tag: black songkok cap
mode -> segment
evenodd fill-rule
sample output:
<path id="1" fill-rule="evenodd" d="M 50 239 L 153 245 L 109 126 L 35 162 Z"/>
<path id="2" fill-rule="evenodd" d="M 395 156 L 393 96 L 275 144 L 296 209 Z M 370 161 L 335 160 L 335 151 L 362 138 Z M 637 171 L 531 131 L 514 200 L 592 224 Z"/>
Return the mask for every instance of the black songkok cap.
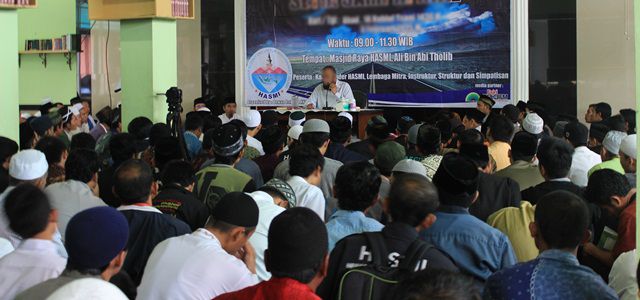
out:
<path id="1" fill-rule="evenodd" d="M 328 239 L 326 226 L 316 213 L 307 208 L 301 207 L 294 207 L 278 215 L 271 223 L 268 234 L 268 265 L 270 271 L 289 272 L 301 271 L 315 267 L 320 263 L 328 251 Z"/>
<path id="2" fill-rule="evenodd" d="M 257 205 L 253 199 L 247 194 L 240 192 L 234 192 L 224 195 L 211 211 L 211 215 L 214 220 L 225 222 L 232 225 L 243 227 L 255 227 L 258 222 L 259 213 Z"/>
<path id="3" fill-rule="evenodd" d="M 460 195 L 465 192 L 468 195 L 473 195 L 478 189 L 478 180 L 479 172 L 475 163 L 468 158 L 455 153 L 451 153 L 444 156 L 440 165 L 433 178 L 433 182 L 441 193 L 444 192 L 450 195 Z"/>

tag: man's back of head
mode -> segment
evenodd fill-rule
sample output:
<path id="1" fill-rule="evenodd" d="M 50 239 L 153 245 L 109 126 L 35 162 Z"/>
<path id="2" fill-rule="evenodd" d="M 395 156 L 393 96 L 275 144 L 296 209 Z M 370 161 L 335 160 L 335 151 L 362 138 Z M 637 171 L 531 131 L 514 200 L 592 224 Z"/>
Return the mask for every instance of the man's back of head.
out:
<path id="1" fill-rule="evenodd" d="M 376 116 L 368 121 L 366 129 L 367 138 L 374 147 L 376 147 L 382 143 L 387 140 L 389 133 L 388 122 L 384 117 L 380 116 Z"/>
<path id="2" fill-rule="evenodd" d="M 88 149 L 92 150 L 95 149 L 96 143 L 96 141 L 89 133 L 81 132 L 74 135 L 70 143 L 69 148 L 70 151 L 77 149 Z"/>
<path id="3" fill-rule="evenodd" d="M 571 122 L 565 125 L 564 130 L 564 137 L 576 148 L 582 146 L 586 146 L 589 138 L 589 130 L 586 126 L 581 123 L 576 121 L 577 122 Z"/>
<path id="4" fill-rule="evenodd" d="M 555 191 L 544 196 L 538 200 L 535 212 L 535 225 L 530 226 L 538 247 L 542 251 L 550 249 L 559 249 L 574 252 L 579 245 L 589 237 L 588 228 L 590 224 L 589 210 L 585 202 L 578 196 L 570 192 L 564 191 Z"/>
<path id="5" fill-rule="evenodd" d="M 151 146 L 151 147 L 155 147 L 158 141 L 163 138 L 172 136 L 171 135 L 171 131 L 170 127 L 166 124 L 162 123 L 156 123 L 151 127 L 149 137 L 149 142 Z"/>
<path id="6" fill-rule="evenodd" d="M 484 142 L 484 137 L 480 131 L 473 129 L 466 129 L 459 135 L 458 136 L 458 148 L 463 145 L 468 144 L 483 144 Z"/>
<path id="7" fill-rule="evenodd" d="M 146 163 L 140 160 L 132 159 L 121 164 L 116 171 L 114 175 L 114 191 L 117 196 L 121 200 L 123 204 L 127 205 L 147 202 L 154 182 L 152 170 Z"/>
<path id="8" fill-rule="evenodd" d="M 604 169 L 594 172 L 590 177 L 584 195 L 586 200 L 599 206 L 611 206 L 613 197 L 624 197 L 628 194 L 632 187 L 626 177 L 616 171 L 609 169 Z"/>
<path id="9" fill-rule="evenodd" d="M 0 136 L 0 163 L 3 163 L 3 168 L 8 169 L 9 162 L 11 157 L 12 156 L 17 153 L 19 148 L 17 143 L 9 138 L 3 137 Z"/>
<path id="10" fill-rule="evenodd" d="M 308 144 L 303 144 L 294 148 L 291 152 L 291 156 L 289 164 L 289 172 L 291 176 L 298 176 L 306 178 L 312 175 L 318 168 L 322 170 L 324 166 L 324 158 L 318 149 Z"/>
<path id="11" fill-rule="evenodd" d="M 468 158 L 462 155 L 452 153 L 445 156 L 433 178 L 433 182 L 437 188 L 440 198 L 440 202 L 444 205 L 458 206 L 465 207 L 469 207 L 477 197 L 479 171 L 476 164 Z"/>
<path id="12" fill-rule="evenodd" d="M 150 131 L 152 126 L 153 126 L 153 122 L 149 119 L 145 117 L 136 117 L 129 123 L 128 128 L 128 132 L 134 135 L 137 140 L 141 141 L 149 138 Z"/>
<path id="13" fill-rule="evenodd" d="M 165 166 L 169 161 L 183 158 L 182 157 L 181 148 L 178 138 L 170 136 L 167 137 L 161 138 L 156 142 L 156 145 L 154 151 L 154 160 L 155 166 L 158 170 L 163 171 Z"/>
<path id="14" fill-rule="evenodd" d="M 275 278 L 282 277 L 291 278 L 307 285 L 315 279 L 321 280 L 323 276 L 319 276 L 320 271 L 326 268 L 326 258 L 328 250 L 328 237 L 325 225 L 315 212 L 307 208 L 301 207 L 296 207 L 283 212 L 273 219 L 269 229 L 268 238 L 268 248 L 265 252 L 265 262 L 268 270 Z"/>
<path id="15" fill-rule="evenodd" d="M 348 141 L 351 135 L 352 130 L 351 123 L 348 118 L 340 116 L 330 122 L 330 132 L 331 130 L 330 136 L 332 143 L 344 144 Z"/>
<path id="16" fill-rule="evenodd" d="M 334 188 L 340 209 L 351 211 L 363 211 L 372 205 L 378 196 L 378 193 L 381 182 L 380 172 L 374 166 L 367 162 L 355 162 L 341 166 L 337 173 Z"/>
<path id="17" fill-rule="evenodd" d="M 426 124 L 422 125 L 418 131 L 417 141 L 417 145 L 423 155 L 428 155 L 437 154 L 440 152 L 441 144 L 442 143 L 440 130 L 436 127 Z"/>
<path id="18" fill-rule="evenodd" d="M 542 138 L 538 147 L 538 151 L 537 155 L 539 160 L 542 175 L 548 180 L 555 179 L 564 178 L 568 176 L 572 163 L 572 159 L 574 151 L 574 148 L 565 140 L 553 137 Z"/>
<path id="19" fill-rule="evenodd" d="M 389 213 L 393 222 L 398 222 L 407 224 L 413 227 L 418 227 L 429 215 L 434 214 L 440 203 L 439 198 L 438 191 L 434 185 L 423 176 L 412 174 L 406 174 L 395 179 L 391 186 L 387 204 Z"/>
<path id="20" fill-rule="evenodd" d="M 434 270 L 428 269 L 417 273 L 413 276 L 402 281 L 397 288 L 393 299 L 398 300 L 424 300 L 428 299 L 451 300 L 480 300 L 481 296 L 474 280 L 466 275 L 456 272 L 444 270 Z"/>
<path id="21" fill-rule="evenodd" d="M 512 160 L 515 161 L 521 160 L 522 161 L 531 162 L 535 156 L 537 152 L 538 142 L 538 138 L 534 135 L 527 132 L 522 131 L 515 134 L 511 146 L 511 152 Z"/>
<path id="22" fill-rule="evenodd" d="M 10 191 L 4 204 L 4 211 L 9 223 L 9 228 L 15 233 L 24 239 L 32 238 L 46 230 L 51 222 L 55 223 L 55 219 L 51 217 L 52 209 L 48 197 L 38 187 L 28 184 L 23 184 Z"/>
<path id="23" fill-rule="evenodd" d="M 195 131 L 199 129 L 202 130 L 203 124 L 203 120 L 201 116 L 196 112 L 189 112 L 186 117 L 184 126 L 186 131 Z"/>
<path id="24" fill-rule="evenodd" d="M 484 144 L 462 144 L 459 149 L 460 154 L 468 158 L 474 162 L 477 166 L 477 167 L 486 172 L 488 172 L 490 160 L 491 160 L 488 150 L 488 147 Z"/>
<path id="25" fill-rule="evenodd" d="M 513 122 L 509 120 L 506 116 L 500 115 L 495 115 L 489 125 L 488 134 L 491 140 L 495 142 L 496 141 L 504 142 L 506 143 L 510 143 L 513 133 L 515 129 L 513 125 Z"/>
<path id="26" fill-rule="evenodd" d="M 65 165 L 65 176 L 66 180 L 74 180 L 87 183 L 94 179 L 99 169 L 99 164 L 98 157 L 95 151 L 86 149 L 78 149 L 72 151 L 67 158 Z"/>
<path id="27" fill-rule="evenodd" d="M 130 159 L 134 156 L 136 152 L 135 145 L 135 136 L 129 133 L 120 133 L 115 135 L 110 139 L 109 144 L 109 151 L 111 155 L 115 166 L 125 161 Z"/>
<path id="28" fill-rule="evenodd" d="M 67 149 L 64 143 L 59 138 L 53 137 L 45 136 L 38 141 L 34 148 L 35 149 L 43 153 L 47 159 L 47 161 L 50 165 L 53 164 L 57 164 L 61 162 L 63 155 Z"/>
<path id="29" fill-rule="evenodd" d="M 172 160 L 166 164 L 164 170 L 161 174 L 161 181 L 164 187 L 172 185 L 177 185 L 186 188 L 195 183 L 195 173 L 191 164 L 185 161 L 181 160 Z"/>

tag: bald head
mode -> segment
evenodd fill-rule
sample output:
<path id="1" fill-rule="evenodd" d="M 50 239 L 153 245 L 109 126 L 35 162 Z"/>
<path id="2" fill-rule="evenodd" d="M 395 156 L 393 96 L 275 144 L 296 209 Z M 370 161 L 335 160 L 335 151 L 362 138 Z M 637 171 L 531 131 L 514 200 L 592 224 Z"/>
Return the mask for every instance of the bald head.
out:
<path id="1" fill-rule="evenodd" d="M 388 205 L 388 210 L 391 217 L 394 222 L 399 222 L 408 224 L 415 227 L 423 221 L 429 214 L 433 214 L 439 206 L 438 192 L 434 184 L 430 182 L 423 176 L 412 174 L 406 174 L 396 178 L 392 184 L 389 194 Z"/>
<path id="2" fill-rule="evenodd" d="M 114 192 L 121 200 L 123 204 L 133 204 L 146 202 L 151 192 L 151 188 L 153 183 L 153 173 L 150 167 L 144 162 L 140 160 L 132 159 L 121 164 L 114 175 Z"/>

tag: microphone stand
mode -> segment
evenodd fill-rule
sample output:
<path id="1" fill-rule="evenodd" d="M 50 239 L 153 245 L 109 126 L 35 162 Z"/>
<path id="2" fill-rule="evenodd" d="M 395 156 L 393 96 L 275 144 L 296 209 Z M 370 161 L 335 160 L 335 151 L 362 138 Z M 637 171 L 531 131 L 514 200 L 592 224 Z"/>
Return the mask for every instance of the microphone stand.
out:
<path id="1" fill-rule="evenodd" d="M 330 90 L 326 90 L 325 93 L 325 107 L 324 105 L 323 110 L 326 110 L 328 106 L 328 91 Z"/>

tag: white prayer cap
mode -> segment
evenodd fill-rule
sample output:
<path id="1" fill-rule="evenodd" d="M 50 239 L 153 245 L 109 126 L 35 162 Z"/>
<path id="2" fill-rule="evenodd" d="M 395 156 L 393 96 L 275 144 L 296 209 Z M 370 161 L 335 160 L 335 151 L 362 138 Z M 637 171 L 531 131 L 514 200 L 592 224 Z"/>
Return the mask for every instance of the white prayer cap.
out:
<path id="1" fill-rule="evenodd" d="M 69 112 L 70 112 L 74 115 L 76 116 L 80 114 L 80 109 L 75 106 L 78 105 L 83 106 L 80 104 L 76 104 L 76 105 L 69 107 Z"/>
<path id="2" fill-rule="evenodd" d="M 256 110 L 250 110 L 244 115 L 243 120 L 244 124 L 245 123 L 248 128 L 254 128 L 261 124 L 261 117 L 260 113 Z"/>
<path id="3" fill-rule="evenodd" d="M 10 160 L 9 175 L 13 178 L 24 181 L 28 180 L 32 180 L 40 178 L 46 174 L 48 169 L 48 164 L 45 156 L 41 151 L 30 149 L 21 151 L 14 155 Z"/>
<path id="4" fill-rule="evenodd" d="M 26 119 L 30 118 L 32 116 L 31 114 L 26 112 L 22 112 L 20 115 L 21 118 Z"/>
<path id="5" fill-rule="evenodd" d="M 426 178 L 427 171 L 424 165 L 420 162 L 410 159 L 404 159 L 399 162 L 393 167 L 392 172 L 398 172 L 414 174 L 420 175 Z"/>
<path id="6" fill-rule="evenodd" d="M 296 125 L 302 125 L 306 120 L 306 115 L 301 111 L 293 111 L 289 116 L 288 126 L 293 127 Z"/>
<path id="7" fill-rule="evenodd" d="M 603 147 L 609 152 L 617 156 L 620 150 L 620 146 L 624 138 L 628 135 L 624 132 L 613 130 L 607 133 L 603 141 Z"/>
<path id="8" fill-rule="evenodd" d="M 418 144 L 417 143 L 417 140 L 418 132 L 420 128 L 423 124 L 415 124 L 409 129 L 408 134 L 408 142 L 414 145 Z"/>
<path id="9" fill-rule="evenodd" d="M 288 137 L 289 137 L 295 140 L 298 140 L 300 135 L 301 134 L 303 130 L 303 126 L 299 125 L 295 125 L 291 127 L 288 132 Z"/>
<path id="10" fill-rule="evenodd" d="M 45 98 L 41 100 L 41 105 L 44 105 L 48 103 L 52 103 L 52 99 L 50 98 Z"/>
<path id="11" fill-rule="evenodd" d="M 535 135 L 538 135 L 542 133 L 544 128 L 544 122 L 543 120 L 538 114 L 534 113 L 528 113 L 523 122 L 523 128 L 525 131 Z"/>
<path id="12" fill-rule="evenodd" d="M 38 111 L 32 116 L 37 117 L 39 117 L 43 114 L 39 111 Z"/>
<path id="13" fill-rule="evenodd" d="M 80 103 L 77 103 L 72 106 L 72 107 L 78 111 L 82 110 L 83 108 L 84 110 L 84 106 Z"/>
<path id="14" fill-rule="evenodd" d="M 84 299 L 107 300 L 124 300 L 128 299 L 121 290 L 114 285 L 104 280 L 93 278 L 84 278 L 71 281 L 71 282 L 64 285 L 53 292 L 50 296 L 45 299 L 50 300 L 77 300 Z"/>
<path id="15" fill-rule="evenodd" d="M 619 151 L 623 153 L 627 156 L 631 157 L 634 159 L 638 158 L 637 157 L 637 143 L 636 134 L 632 134 L 625 137 L 622 141 L 620 145 L 620 149 Z"/>
<path id="16" fill-rule="evenodd" d="M 346 112 L 341 112 L 337 115 L 340 117 L 340 116 L 349 119 L 350 122 L 353 126 L 353 117 L 350 113 Z"/>

